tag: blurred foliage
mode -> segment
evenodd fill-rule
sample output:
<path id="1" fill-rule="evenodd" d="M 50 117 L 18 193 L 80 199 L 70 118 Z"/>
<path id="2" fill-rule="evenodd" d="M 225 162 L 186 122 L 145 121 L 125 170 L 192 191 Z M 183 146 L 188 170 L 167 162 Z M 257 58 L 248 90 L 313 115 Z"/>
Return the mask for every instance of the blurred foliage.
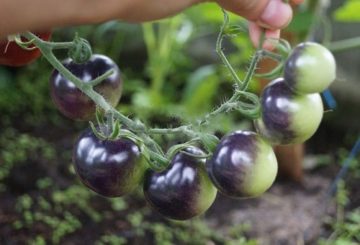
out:
<path id="1" fill-rule="evenodd" d="M 319 239 L 319 245 L 354 245 L 360 243 L 360 209 L 356 208 L 350 211 L 346 212 L 346 206 L 349 202 L 349 192 L 346 188 L 344 182 L 339 182 L 338 187 L 338 191 L 336 197 L 337 208 L 336 211 L 336 217 L 329 217 L 325 220 L 325 224 L 330 228 L 331 232 L 326 239 L 324 238 Z"/>
<path id="2" fill-rule="evenodd" d="M 334 17 L 337 21 L 346 22 L 359 22 L 360 20 L 360 14 L 359 16 L 360 8 L 360 1 L 356 0 L 346 0 L 348 1 L 344 1 L 343 5 L 335 11 L 334 16 Z"/>

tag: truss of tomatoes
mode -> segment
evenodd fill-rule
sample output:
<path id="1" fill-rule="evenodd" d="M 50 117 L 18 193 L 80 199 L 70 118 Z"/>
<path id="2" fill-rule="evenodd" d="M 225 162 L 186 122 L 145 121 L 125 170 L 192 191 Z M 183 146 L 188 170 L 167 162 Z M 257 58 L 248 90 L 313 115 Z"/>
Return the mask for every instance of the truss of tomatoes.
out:
<path id="1" fill-rule="evenodd" d="M 166 169 L 159 172 L 150 169 L 141 153 L 139 146 L 129 139 L 101 140 L 89 129 L 81 134 L 74 147 L 73 158 L 76 172 L 82 182 L 94 192 L 107 197 L 117 197 L 125 195 L 142 186 L 145 198 L 151 207 L 167 218 L 181 220 L 189 219 L 203 213 L 212 205 L 218 192 L 233 198 L 245 198 L 258 196 L 265 192 L 274 182 L 277 172 L 277 161 L 272 148 L 273 144 L 285 144 L 300 143 L 310 138 L 318 128 L 323 114 L 323 105 L 319 93 L 328 87 L 335 79 L 336 66 L 334 58 L 327 49 L 317 43 L 307 42 L 296 46 L 285 63 L 284 77 L 276 79 L 265 88 L 261 96 L 262 114 L 255 122 L 257 133 L 250 131 L 236 131 L 224 136 L 209 159 L 200 158 L 205 155 L 200 148 L 190 147 L 176 154 Z M 50 78 L 52 100 L 64 115 L 74 120 L 87 120 L 95 115 L 95 105 L 89 98 L 78 90 L 72 82 L 67 80 L 56 69 Z M 88 63 L 76 64 L 70 60 L 65 60 L 64 65 L 77 76 L 86 82 L 112 68 L 116 72 L 93 89 L 100 93 L 113 105 L 117 104 L 121 96 L 122 82 L 119 69 L 111 59 L 102 55 L 94 55 Z"/>

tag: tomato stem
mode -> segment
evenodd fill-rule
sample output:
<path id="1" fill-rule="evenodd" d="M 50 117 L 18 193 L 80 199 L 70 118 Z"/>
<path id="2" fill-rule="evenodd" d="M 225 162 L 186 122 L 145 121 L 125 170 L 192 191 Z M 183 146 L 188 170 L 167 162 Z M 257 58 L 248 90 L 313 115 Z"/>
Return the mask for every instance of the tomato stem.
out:
<path id="1" fill-rule="evenodd" d="M 91 81 L 86 84 L 91 85 L 89 86 L 93 87 L 97 85 L 110 76 L 114 73 L 114 70 L 112 69 L 108 71 Z"/>
<path id="2" fill-rule="evenodd" d="M 336 41 L 328 44 L 327 47 L 330 51 L 335 52 L 339 52 L 360 47 L 360 37 L 354 37 L 356 38 L 351 38 L 339 41 Z"/>
<path id="3" fill-rule="evenodd" d="M 228 69 L 237 85 L 241 86 L 243 83 L 239 78 L 236 72 L 231 65 L 223 51 L 222 44 L 225 34 L 225 32 L 224 32 L 229 23 L 229 17 L 225 10 L 223 9 L 222 9 L 224 16 L 224 20 L 223 24 L 220 29 L 217 40 L 216 45 L 216 51 L 224 64 L 227 68 Z"/>

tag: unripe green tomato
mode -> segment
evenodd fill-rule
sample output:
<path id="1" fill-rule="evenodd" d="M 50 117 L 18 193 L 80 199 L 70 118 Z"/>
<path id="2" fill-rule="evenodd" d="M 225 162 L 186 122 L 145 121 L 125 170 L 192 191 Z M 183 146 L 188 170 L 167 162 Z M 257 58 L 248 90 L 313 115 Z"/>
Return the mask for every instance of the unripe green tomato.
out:
<path id="1" fill-rule="evenodd" d="M 214 184 L 222 194 L 226 195 L 233 198 L 243 198 L 259 196 L 267 190 L 273 183 L 277 174 L 278 167 L 276 158 L 272 147 L 257 134 L 250 131 L 236 131 L 224 137 L 218 145 L 212 157 L 207 162 L 206 166 L 209 175 Z"/>
<path id="2" fill-rule="evenodd" d="M 310 42 L 305 42 L 296 46 L 288 58 L 285 65 L 284 77 L 287 84 L 290 88 L 299 93 L 320 93 L 330 86 L 330 84 L 336 79 L 336 63 L 333 55 L 328 49 L 318 43 Z"/>
<path id="3" fill-rule="evenodd" d="M 301 143 L 307 140 L 315 133 L 321 122 L 323 114 L 323 104 L 320 96 L 318 93 L 310 94 L 297 94 L 289 88 L 283 78 L 278 78 L 267 85 L 262 93 L 261 98 L 262 114 L 260 118 L 255 121 L 255 126 L 259 134 L 273 144 L 290 144 Z"/>

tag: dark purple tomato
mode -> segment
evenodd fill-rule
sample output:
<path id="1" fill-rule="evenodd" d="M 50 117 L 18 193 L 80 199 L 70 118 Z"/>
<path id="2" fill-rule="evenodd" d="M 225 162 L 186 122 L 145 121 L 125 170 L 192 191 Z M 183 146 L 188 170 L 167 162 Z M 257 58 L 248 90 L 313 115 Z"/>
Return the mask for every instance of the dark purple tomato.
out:
<path id="1" fill-rule="evenodd" d="M 273 81 L 265 88 L 261 97 L 262 116 L 254 122 L 259 134 L 273 144 L 288 144 L 301 143 L 307 140 L 315 133 L 321 122 L 323 114 L 323 104 L 320 95 L 316 93 L 312 94 L 298 94 L 296 93 L 288 87 L 283 78 L 278 78 Z"/>
<path id="2" fill-rule="evenodd" d="M 277 174 L 277 161 L 272 147 L 259 136 L 255 133 L 250 131 L 236 131 L 224 137 L 218 145 L 212 157 L 207 161 L 206 166 L 209 175 L 214 184 L 222 194 L 234 198 L 243 198 L 259 196 L 267 190 L 273 183 Z"/>
<path id="3" fill-rule="evenodd" d="M 285 64 L 285 70 L 284 77 L 287 84 L 295 91 L 301 93 L 318 93 L 323 91 L 336 79 L 336 62 L 331 52 L 326 48 L 318 43 L 310 42 L 306 42 L 300 44 L 294 48 L 293 52 L 290 55 Z"/>
<path id="4" fill-rule="evenodd" d="M 64 60 L 63 65 L 77 77 L 84 81 L 86 83 L 98 77 L 111 69 L 114 70 L 113 74 L 96 86 L 95 85 L 94 90 L 101 94 L 112 106 L 116 106 L 118 103 L 122 93 L 122 84 L 123 84 L 118 66 L 109 58 L 103 55 L 94 54 L 88 62 L 81 64 L 76 64 L 70 59 Z M 87 95 L 82 92 L 70 81 L 64 77 L 56 70 L 54 70 L 51 76 L 50 81 L 51 97 L 55 104 L 62 114 L 74 120 L 89 120 L 94 116 L 96 108 L 95 104 Z"/>
<path id="5" fill-rule="evenodd" d="M 146 169 L 146 164 L 143 160 L 139 147 L 135 143 L 130 140 L 121 138 L 116 140 L 102 140 L 96 137 L 91 130 L 86 130 L 79 138 L 75 145 L 73 153 L 73 160 L 76 172 L 82 182 L 88 187 L 100 195 L 108 197 L 118 197 L 129 193 L 139 186 L 142 182 Z"/>
<path id="6" fill-rule="evenodd" d="M 145 197 L 149 204 L 162 215 L 171 219 L 182 220 L 189 219 L 206 211 L 214 201 L 217 193 L 216 189 L 212 184 L 206 172 L 203 158 L 196 158 L 181 152 L 175 155 L 167 169 L 161 172 L 149 171 L 146 175 L 144 185 L 144 191 Z M 186 149 L 186 151 L 194 155 L 199 155 L 204 154 L 200 149 L 193 147 Z"/>

